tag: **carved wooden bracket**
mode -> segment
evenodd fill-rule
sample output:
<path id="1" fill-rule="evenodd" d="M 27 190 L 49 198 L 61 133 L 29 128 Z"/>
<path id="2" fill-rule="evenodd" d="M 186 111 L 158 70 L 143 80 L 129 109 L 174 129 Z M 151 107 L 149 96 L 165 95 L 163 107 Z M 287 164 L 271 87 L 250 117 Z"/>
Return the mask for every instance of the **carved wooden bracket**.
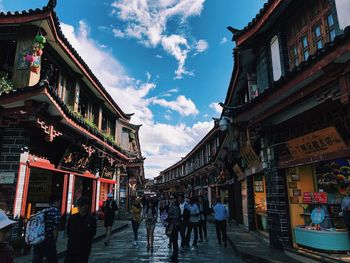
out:
<path id="1" fill-rule="evenodd" d="M 95 151 L 96 150 L 92 147 L 84 144 L 82 144 L 83 147 L 88 154 L 89 157 L 91 157 L 91 156 Z"/>
<path id="2" fill-rule="evenodd" d="M 37 118 L 37 121 L 36 121 L 39 127 L 43 130 L 46 135 L 45 136 L 45 140 L 51 142 L 52 142 L 54 138 L 62 135 L 62 133 L 57 130 L 56 130 L 54 126 L 50 124 L 48 124 L 43 120 L 42 120 L 39 118 Z"/>

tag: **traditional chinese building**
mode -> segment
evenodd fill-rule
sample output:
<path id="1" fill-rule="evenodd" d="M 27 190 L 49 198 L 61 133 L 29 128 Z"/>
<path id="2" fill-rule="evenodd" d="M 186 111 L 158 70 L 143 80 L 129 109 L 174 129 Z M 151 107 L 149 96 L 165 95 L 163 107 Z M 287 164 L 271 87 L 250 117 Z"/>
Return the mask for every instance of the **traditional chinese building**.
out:
<path id="1" fill-rule="evenodd" d="M 188 196 L 199 196 L 201 195 L 208 199 L 210 204 L 212 204 L 218 196 L 222 196 L 222 198 L 228 200 L 230 193 L 227 183 L 230 179 L 226 171 L 225 171 L 223 162 L 219 154 L 219 151 L 222 147 L 225 133 L 221 132 L 218 127 L 218 123 L 216 122 L 214 127 L 189 153 L 178 162 L 161 172 L 160 175 L 154 178 L 155 182 L 153 189 L 166 195 L 169 195 L 174 192 L 186 194 Z"/>
<path id="2" fill-rule="evenodd" d="M 310 1 L 288 0 L 269 0 L 251 22 L 244 28 L 240 30 L 230 27 L 236 46 L 234 50 L 234 69 L 224 105 L 224 111 L 220 119 L 231 122 L 228 132 L 231 137 L 230 142 L 240 147 L 231 148 L 225 158 L 228 169 L 233 173 L 235 180 L 234 185 L 241 195 L 242 205 L 241 216 L 237 223 L 244 223 L 251 231 L 257 231 L 268 238 L 272 246 L 279 248 L 305 248 L 324 251 L 344 251 L 350 248 L 350 240 L 342 218 L 340 205 L 350 181 L 350 154 L 349 147 L 350 137 L 349 86 L 350 68 L 350 21 L 345 10 L 349 10 L 350 2 L 345 0 L 314 0 Z"/>
<path id="3" fill-rule="evenodd" d="M 116 199 L 121 200 L 127 196 L 121 196 L 121 188 L 126 188 L 130 194 L 137 189 L 137 185 L 143 184 L 144 177 L 143 164 L 138 134 L 140 126 L 130 123 L 131 114 L 124 113 L 63 34 L 55 11 L 56 1 L 50 0 L 45 8 L 11 13 L 0 13 L 0 70 L 1 79 L 0 86 L 0 201 L 6 202 L 8 210 L 16 216 L 27 217 L 47 206 L 49 197 L 54 196 L 62 199 L 61 214 L 70 213 L 77 199 L 81 196 L 87 196 L 91 201 L 91 211 L 95 212 L 108 193 L 114 193 Z M 119 184 L 127 177 L 127 184 Z"/>

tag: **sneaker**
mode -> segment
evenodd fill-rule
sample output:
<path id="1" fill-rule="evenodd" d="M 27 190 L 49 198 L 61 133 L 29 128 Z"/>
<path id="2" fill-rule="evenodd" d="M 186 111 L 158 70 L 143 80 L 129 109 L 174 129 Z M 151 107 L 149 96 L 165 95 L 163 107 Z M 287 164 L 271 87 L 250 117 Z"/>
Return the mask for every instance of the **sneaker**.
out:
<path id="1" fill-rule="evenodd" d="M 203 241 L 203 239 L 201 239 L 197 242 L 200 243 L 204 242 Z"/>
<path id="2" fill-rule="evenodd" d="M 133 242 L 134 247 L 135 245 L 135 248 L 138 244 L 136 240 Z"/>

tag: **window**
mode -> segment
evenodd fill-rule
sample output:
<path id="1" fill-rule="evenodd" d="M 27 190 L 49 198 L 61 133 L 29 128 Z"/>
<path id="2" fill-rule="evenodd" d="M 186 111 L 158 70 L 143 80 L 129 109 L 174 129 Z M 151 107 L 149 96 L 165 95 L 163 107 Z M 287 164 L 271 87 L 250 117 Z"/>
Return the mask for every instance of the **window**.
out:
<path id="1" fill-rule="evenodd" d="M 320 25 L 316 25 L 314 28 L 313 32 L 314 34 L 314 44 L 317 50 L 322 48 L 323 47 L 323 43 L 321 29 Z"/>
<path id="2" fill-rule="evenodd" d="M 301 41 L 303 52 L 303 58 L 305 62 L 308 59 L 309 55 L 309 47 L 307 35 L 306 35 L 302 37 Z"/>
<path id="3" fill-rule="evenodd" d="M 335 29 L 335 25 L 333 15 L 331 12 L 329 15 L 328 13 L 327 20 L 327 29 L 329 41 L 333 41 L 336 35 Z"/>
<path id="4" fill-rule="evenodd" d="M 291 55 L 290 53 L 291 61 L 292 65 L 295 67 L 299 65 L 299 62 L 298 49 L 296 44 L 294 44 L 293 46 L 292 44 L 291 51 Z"/>
<path id="5" fill-rule="evenodd" d="M 275 81 L 279 80 L 282 74 L 281 64 L 280 53 L 279 45 L 279 41 L 277 36 L 273 37 L 270 44 L 271 44 L 271 50 L 272 62 L 273 74 L 273 78 Z"/>

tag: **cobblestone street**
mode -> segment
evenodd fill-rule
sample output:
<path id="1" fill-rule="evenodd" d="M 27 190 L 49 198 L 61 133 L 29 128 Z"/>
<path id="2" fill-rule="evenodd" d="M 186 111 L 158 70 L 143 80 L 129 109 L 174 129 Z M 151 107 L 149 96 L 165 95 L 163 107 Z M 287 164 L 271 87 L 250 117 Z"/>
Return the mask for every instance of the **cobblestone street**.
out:
<path id="1" fill-rule="evenodd" d="M 112 236 L 111 242 L 107 248 L 102 241 L 94 244 L 90 258 L 90 262 L 97 262 L 101 263 L 108 262 L 168 262 L 171 255 L 171 251 L 168 247 L 168 239 L 164 233 L 164 227 L 158 222 L 155 232 L 154 250 L 153 253 L 147 251 L 145 224 L 141 224 L 139 231 L 139 247 L 134 249 L 133 242 L 133 235 L 131 225 L 127 229 Z M 214 225 L 209 223 L 208 226 L 208 242 L 199 243 L 197 248 L 191 247 L 185 250 L 179 249 L 179 262 L 189 262 L 193 263 L 198 262 L 203 262 L 218 263 L 223 262 L 227 263 L 232 262 L 243 262 L 234 255 L 234 252 L 230 246 L 226 248 L 222 245 L 218 245 L 217 243 Z"/>

